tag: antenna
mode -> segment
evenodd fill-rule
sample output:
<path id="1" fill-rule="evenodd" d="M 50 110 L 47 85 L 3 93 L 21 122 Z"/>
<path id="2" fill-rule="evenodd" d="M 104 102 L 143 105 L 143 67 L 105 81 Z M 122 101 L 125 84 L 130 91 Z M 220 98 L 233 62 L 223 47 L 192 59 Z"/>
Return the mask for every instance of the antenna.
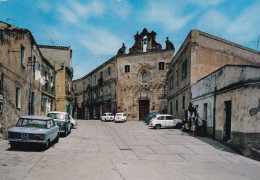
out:
<path id="1" fill-rule="evenodd" d="M 258 50 L 260 41 L 260 37 L 259 35 L 257 41 L 252 41 L 255 43 L 257 43 L 257 52 Z"/>
<path id="2" fill-rule="evenodd" d="M 7 17 L 6 22 L 8 25 L 8 21 L 17 21 L 13 19 L 8 18 Z M 0 0 L 1 3 L 2 0 Z"/>

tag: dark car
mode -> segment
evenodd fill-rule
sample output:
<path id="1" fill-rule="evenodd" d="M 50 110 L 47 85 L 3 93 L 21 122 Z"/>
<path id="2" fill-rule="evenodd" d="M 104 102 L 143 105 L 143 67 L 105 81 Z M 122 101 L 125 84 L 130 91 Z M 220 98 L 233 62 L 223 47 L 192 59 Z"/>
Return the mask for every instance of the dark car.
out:
<path id="1" fill-rule="evenodd" d="M 46 149 L 48 148 L 50 143 L 54 141 L 54 142 L 58 142 L 59 140 L 59 128 L 54 122 L 53 118 L 41 116 L 21 116 L 18 121 L 15 127 L 9 129 L 8 132 L 8 139 L 10 143 L 11 148 L 16 148 L 18 144 L 24 143 L 25 144 L 32 143 L 41 145 Z"/>
<path id="2" fill-rule="evenodd" d="M 145 123 L 148 125 L 151 119 L 157 115 L 162 113 L 151 113 L 149 114 L 148 115 L 146 119 L 145 118 Z"/>
<path id="3" fill-rule="evenodd" d="M 63 133 L 66 137 L 71 131 L 71 121 L 70 116 L 67 112 L 53 111 L 52 111 L 47 114 L 48 117 L 52 117 L 57 125 L 59 126 L 59 133 Z"/>

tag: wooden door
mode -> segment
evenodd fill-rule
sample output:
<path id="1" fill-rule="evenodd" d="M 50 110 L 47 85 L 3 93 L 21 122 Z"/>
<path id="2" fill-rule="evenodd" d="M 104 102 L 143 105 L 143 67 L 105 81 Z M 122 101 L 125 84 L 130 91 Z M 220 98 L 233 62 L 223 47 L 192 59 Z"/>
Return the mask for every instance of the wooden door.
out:
<path id="1" fill-rule="evenodd" d="M 148 113 L 149 115 L 149 100 L 140 100 L 139 103 L 139 120 L 144 120 L 144 118 Z"/>

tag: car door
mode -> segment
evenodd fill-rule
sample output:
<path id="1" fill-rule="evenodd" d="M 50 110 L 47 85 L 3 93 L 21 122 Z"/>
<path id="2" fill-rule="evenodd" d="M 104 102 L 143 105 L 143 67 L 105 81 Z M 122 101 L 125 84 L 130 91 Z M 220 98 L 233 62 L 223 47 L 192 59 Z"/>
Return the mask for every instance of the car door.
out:
<path id="1" fill-rule="evenodd" d="M 159 116 L 157 119 L 158 123 L 157 124 L 159 123 L 160 124 L 162 128 L 166 127 L 165 116 Z"/>
<path id="2" fill-rule="evenodd" d="M 174 127 L 175 126 L 174 123 L 175 125 L 173 116 L 166 116 L 166 121 L 165 119 L 166 124 L 165 122 L 166 126 L 166 127 L 170 128 L 168 127 Z"/>

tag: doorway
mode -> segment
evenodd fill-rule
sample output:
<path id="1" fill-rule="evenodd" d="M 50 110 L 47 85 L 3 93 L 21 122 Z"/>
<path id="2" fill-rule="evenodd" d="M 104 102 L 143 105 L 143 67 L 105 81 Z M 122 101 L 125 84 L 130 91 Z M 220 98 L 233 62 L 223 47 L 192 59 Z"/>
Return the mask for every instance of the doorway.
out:
<path id="1" fill-rule="evenodd" d="M 149 114 L 149 100 L 140 100 L 139 103 L 139 120 L 144 120 L 144 117 Z"/>
<path id="2" fill-rule="evenodd" d="M 232 105 L 231 101 L 225 101 L 225 108 L 224 110 L 225 114 L 224 112 L 225 117 L 224 130 L 224 135 L 223 140 L 226 141 L 230 140 L 231 134 L 231 111 Z"/>

